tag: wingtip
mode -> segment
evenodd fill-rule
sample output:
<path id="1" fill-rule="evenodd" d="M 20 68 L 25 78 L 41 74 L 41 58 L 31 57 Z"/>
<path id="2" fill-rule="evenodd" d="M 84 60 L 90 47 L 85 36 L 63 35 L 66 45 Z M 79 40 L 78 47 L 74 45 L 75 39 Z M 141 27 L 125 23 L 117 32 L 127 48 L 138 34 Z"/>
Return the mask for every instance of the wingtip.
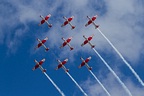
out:
<path id="1" fill-rule="evenodd" d="M 81 66 L 78 66 L 78 68 L 81 68 Z"/>
<path id="2" fill-rule="evenodd" d="M 55 68 L 55 70 L 58 70 L 58 68 Z"/>
<path id="3" fill-rule="evenodd" d="M 50 18 L 51 16 L 51 14 L 47 14 L 49 15 Z"/>
<path id="4" fill-rule="evenodd" d="M 96 45 L 92 45 L 91 48 L 94 48 L 95 46 Z"/>
<path id="5" fill-rule="evenodd" d="M 95 28 L 95 29 L 99 28 L 100 25 L 96 25 Z"/>
<path id="6" fill-rule="evenodd" d="M 48 27 L 51 28 L 52 26 L 52 24 L 49 24 Z"/>
<path id="7" fill-rule="evenodd" d="M 32 71 L 36 70 L 34 69 L 36 68 L 32 68 Z"/>
<path id="8" fill-rule="evenodd" d="M 91 68 L 87 68 L 90 70 L 92 70 L 92 67 L 89 67 Z"/>

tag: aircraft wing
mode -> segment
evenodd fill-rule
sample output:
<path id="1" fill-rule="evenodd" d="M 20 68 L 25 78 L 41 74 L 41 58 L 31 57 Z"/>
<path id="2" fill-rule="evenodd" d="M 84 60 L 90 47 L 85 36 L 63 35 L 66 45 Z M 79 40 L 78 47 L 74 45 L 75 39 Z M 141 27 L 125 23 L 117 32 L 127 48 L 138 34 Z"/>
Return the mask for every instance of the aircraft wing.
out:
<path id="1" fill-rule="evenodd" d="M 50 14 L 46 16 L 45 19 L 46 20 L 48 20 L 51 16 L 51 14 Z"/>
<path id="2" fill-rule="evenodd" d="M 32 71 L 33 69 L 33 71 L 39 67 L 39 65 L 37 64 L 33 67 Z"/>
<path id="3" fill-rule="evenodd" d="M 62 67 L 62 64 L 59 64 L 56 69 L 57 70 Z"/>
<path id="4" fill-rule="evenodd" d="M 82 62 L 79 67 L 80 68 L 85 65 L 86 62 L 85 61 L 81 56 L 80 60 L 81 58 Z"/>
<path id="5" fill-rule="evenodd" d="M 62 67 L 65 72 L 68 72 L 70 70 L 66 68 L 63 64 L 59 64 L 56 69 L 57 70 Z"/>
<path id="6" fill-rule="evenodd" d="M 57 70 L 62 67 L 62 62 L 59 60 L 57 60 L 59 63 L 56 69 Z"/>
<path id="7" fill-rule="evenodd" d="M 33 67 L 32 71 L 33 69 L 33 71 L 39 67 L 39 62 L 36 60 L 33 61 L 37 64 Z"/>
<path id="8" fill-rule="evenodd" d="M 83 62 L 79 65 L 79 69 L 80 68 L 85 65 L 85 62 Z"/>

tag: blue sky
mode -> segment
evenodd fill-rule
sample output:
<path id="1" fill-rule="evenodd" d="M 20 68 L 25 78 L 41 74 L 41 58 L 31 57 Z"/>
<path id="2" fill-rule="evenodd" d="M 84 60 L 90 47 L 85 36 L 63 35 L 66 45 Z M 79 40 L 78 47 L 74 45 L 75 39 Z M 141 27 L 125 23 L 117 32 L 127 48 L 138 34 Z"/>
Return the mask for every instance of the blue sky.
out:
<path id="1" fill-rule="evenodd" d="M 144 96 L 144 89 L 128 68 L 117 54 L 96 29 L 95 31 L 94 26 L 83 27 L 88 20 L 86 17 L 88 14 L 91 17 L 97 14 L 99 16 L 95 22 L 100 25 L 100 30 L 104 33 L 130 64 L 135 70 L 144 82 L 144 64 L 144 41 L 143 39 L 144 35 L 143 31 L 144 21 L 143 17 L 144 13 L 143 9 L 144 1 L 142 0 L 91 0 L 93 1 L 85 0 L 65 0 L 61 1 L 53 0 L 42 0 L 44 1 L 35 0 L 27 1 L 29 0 L 22 1 L 16 0 L 12 1 L 8 1 L 2 0 L 0 3 L 0 52 L 1 63 L 0 64 L 0 96 L 20 96 L 18 95 L 25 96 L 61 96 L 56 89 L 39 69 L 34 71 L 30 70 L 35 66 L 34 59 L 40 60 L 46 57 L 46 61 L 42 66 L 47 69 L 47 73 L 51 78 L 65 94 L 67 96 L 84 96 L 74 83 L 62 69 L 56 71 L 54 70 L 58 64 L 57 59 L 63 60 L 66 58 L 70 59 L 66 65 L 66 67 L 71 70 L 69 72 L 72 76 L 89 96 L 106 96 L 106 94 L 101 87 L 88 71 L 85 67 L 78 69 L 78 67 L 81 62 L 80 58 L 81 56 L 85 59 L 90 56 L 92 57 L 91 61 L 88 64 L 94 68 L 92 70 L 112 96 L 128 96 L 127 94 L 112 74 L 103 63 L 90 47 L 89 45 L 82 47 L 80 46 L 84 39 L 82 36 L 86 34 L 86 37 L 90 36 L 93 34 L 95 35 L 92 41 L 92 43 L 96 45 L 96 49 L 116 73 L 125 84 L 131 92 L 133 96 Z M 51 49 L 47 52 L 44 51 L 44 48 L 40 48 L 36 50 L 33 49 L 38 43 L 36 39 L 37 38 L 43 39 L 47 36 L 49 38 L 45 45 Z M 71 23 L 77 27 L 72 31 L 69 25 L 62 28 L 61 29 L 61 25 L 64 21 L 63 16 L 70 17 L 73 15 L 75 18 Z M 53 24 L 53 28 L 48 28 L 46 24 L 39 26 L 38 25 L 41 19 L 39 16 L 41 15 L 45 16 L 50 13 L 52 15 L 48 22 Z M 69 51 L 68 45 L 62 49 L 59 48 L 63 42 L 61 39 L 62 37 L 67 38 L 73 36 L 71 44 L 74 48 L 74 51 Z"/>

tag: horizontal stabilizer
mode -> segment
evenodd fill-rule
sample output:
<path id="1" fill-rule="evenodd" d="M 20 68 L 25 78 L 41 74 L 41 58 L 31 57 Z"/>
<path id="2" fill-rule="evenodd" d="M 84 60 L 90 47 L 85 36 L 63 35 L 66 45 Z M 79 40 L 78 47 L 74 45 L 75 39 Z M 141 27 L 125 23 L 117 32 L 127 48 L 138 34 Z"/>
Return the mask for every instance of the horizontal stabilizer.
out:
<path id="1" fill-rule="evenodd" d="M 48 27 L 51 28 L 52 26 L 52 24 L 48 24 Z"/>
<path id="2" fill-rule="evenodd" d="M 92 70 L 92 67 L 87 68 L 90 70 Z"/>
<path id="3" fill-rule="evenodd" d="M 46 48 L 45 51 L 48 51 L 49 49 L 50 48 Z"/>
<path id="4" fill-rule="evenodd" d="M 70 50 L 73 50 L 75 48 L 71 47 Z"/>
<path id="5" fill-rule="evenodd" d="M 76 27 L 74 26 L 73 25 L 71 29 L 74 29 Z"/>
<path id="6" fill-rule="evenodd" d="M 97 29 L 99 26 L 100 25 L 95 25 L 95 29 Z"/>

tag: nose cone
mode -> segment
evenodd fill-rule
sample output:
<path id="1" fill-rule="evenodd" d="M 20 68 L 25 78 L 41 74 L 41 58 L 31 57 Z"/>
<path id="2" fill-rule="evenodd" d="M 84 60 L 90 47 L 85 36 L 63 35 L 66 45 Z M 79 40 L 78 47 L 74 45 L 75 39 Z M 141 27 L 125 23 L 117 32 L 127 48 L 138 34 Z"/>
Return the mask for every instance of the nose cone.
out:
<path id="1" fill-rule="evenodd" d="M 66 63 L 68 60 L 69 59 L 65 59 Z"/>
<path id="2" fill-rule="evenodd" d="M 43 61 L 44 62 L 45 62 L 45 58 L 41 60 Z"/>
<path id="3" fill-rule="evenodd" d="M 93 38 L 94 34 L 93 33 L 91 37 Z"/>
<path id="4" fill-rule="evenodd" d="M 93 16 L 96 17 L 98 17 L 98 15 Z"/>
<path id="5" fill-rule="evenodd" d="M 93 33 L 92 38 L 94 35 Z"/>
<path id="6" fill-rule="evenodd" d="M 46 37 L 45 40 L 48 40 L 48 37 Z"/>
<path id="7" fill-rule="evenodd" d="M 48 17 L 51 17 L 51 14 L 48 14 Z"/>
<path id="8" fill-rule="evenodd" d="M 89 59 L 90 60 L 91 60 L 91 56 L 87 58 Z"/>
<path id="9" fill-rule="evenodd" d="M 71 18 L 74 18 L 74 16 L 71 16 Z"/>
<path id="10" fill-rule="evenodd" d="M 73 37 L 69 37 L 70 41 L 72 38 Z"/>

